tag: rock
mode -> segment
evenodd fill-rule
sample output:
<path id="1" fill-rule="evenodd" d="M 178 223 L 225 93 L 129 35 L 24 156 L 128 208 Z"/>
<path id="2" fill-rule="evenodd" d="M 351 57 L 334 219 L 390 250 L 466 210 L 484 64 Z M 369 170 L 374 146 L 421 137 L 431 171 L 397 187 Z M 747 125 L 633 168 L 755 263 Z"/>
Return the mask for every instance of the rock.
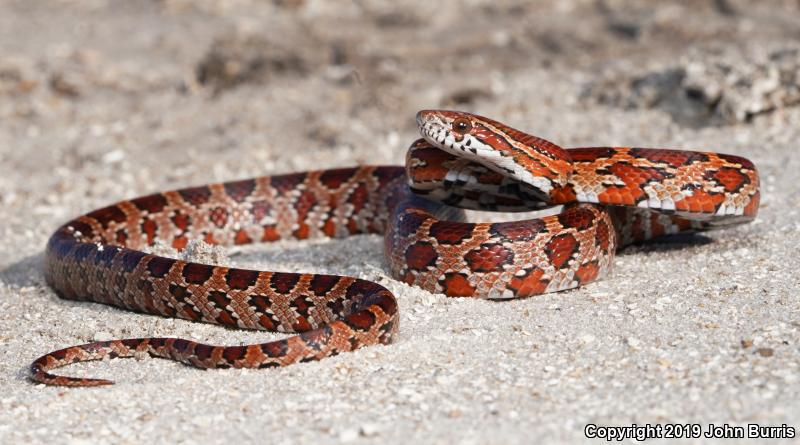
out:
<path id="1" fill-rule="evenodd" d="M 0 61 L 0 95 L 10 94 L 8 95 L 25 94 L 30 92 L 37 87 L 37 82 L 34 80 L 26 77 L 21 68 L 3 61 Z"/>
<path id="2" fill-rule="evenodd" d="M 269 77 L 273 75 L 305 75 L 308 70 L 308 63 L 289 45 L 284 45 L 255 34 L 226 36 L 218 39 L 212 44 L 204 58 L 199 62 L 196 68 L 196 76 L 199 83 L 214 88 L 216 93 L 246 83 L 262 83 Z"/>
<path id="3" fill-rule="evenodd" d="M 201 240 L 190 240 L 182 251 L 180 251 L 179 259 L 207 264 L 220 265 L 230 264 L 230 260 L 224 247 L 207 243 Z"/>
<path id="4" fill-rule="evenodd" d="M 80 96 L 80 91 L 77 85 L 77 82 L 71 79 L 65 73 L 57 72 L 51 75 L 48 81 L 50 89 L 55 93 L 61 96 L 69 98 L 76 98 Z"/>
<path id="5" fill-rule="evenodd" d="M 443 106 L 452 107 L 462 107 L 465 105 L 469 105 L 481 100 L 489 99 L 493 96 L 489 89 L 477 87 L 465 87 L 454 91 L 447 95 L 442 101 Z"/>
<path id="6" fill-rule="evenodd" d="M 753 45 L 749 48 L 729 47 L 722 50 L 692 50 L 676 64 L 647 72 L 629 75 L 624 72 L 614 72 L 588 85 L 581 95 L 583 99 L 627 109 L 661 109 L 670 114 L 677 123 L 692 126 L 725 125 L 748 122 L 755 116 L 800 104 L 800 46 L 794 44 L 770 49 Z"/>
<path id="7" fill-rule="evenodd" d="M 763 348 L 757 348 L 755 352 L 761 356 L 764 357 L 772 357 L 774 354 L 774 350 L 771 348 L 767 348 L 761 347 Z"/>
<path id="8" fill-rule="evenodd" d="M 377 424 L 371 423 L 363 423 L 360 428 L 360 434 L 365 437 L 372 437 L 377 436 L 380 432 L 380 428 Z"/>
<path id="9" fill-rule="evenodd" d="M 356 440 L 359 436 L 359 432 L 355 429 L 345 429 L 340 432 L 338 436 L 339 441 L 343 443 L 352 442 Z"/>

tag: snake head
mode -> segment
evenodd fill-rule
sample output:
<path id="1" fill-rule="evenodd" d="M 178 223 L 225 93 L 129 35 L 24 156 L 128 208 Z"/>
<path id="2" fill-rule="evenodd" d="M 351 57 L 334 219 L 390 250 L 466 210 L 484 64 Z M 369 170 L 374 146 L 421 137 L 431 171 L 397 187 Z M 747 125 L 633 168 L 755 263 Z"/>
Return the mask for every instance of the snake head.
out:
<path id="1" fill-rule="evenodd" d="M 444 110 L 423 110 L 417 113 L 416 119 L 421 135 L 432 145 L 451 154 L 469 159 L 500 173 L 538 189 L 543 197 L 551 196 L 553 191 L 566 185 L 572 170 L 571 162 L 568 154 L 560 147 L 548 141 L 512 128 L 501 123 L 484 117 L 464 112 Z"/>

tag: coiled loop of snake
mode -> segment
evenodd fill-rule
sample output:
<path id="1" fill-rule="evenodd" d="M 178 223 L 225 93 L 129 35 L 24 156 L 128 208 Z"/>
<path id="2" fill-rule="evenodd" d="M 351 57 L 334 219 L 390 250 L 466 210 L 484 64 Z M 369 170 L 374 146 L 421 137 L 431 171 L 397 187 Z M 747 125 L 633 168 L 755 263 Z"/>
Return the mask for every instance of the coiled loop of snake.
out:
<path id="1" fill-rule="evenodd" d="M 361 233 L 385 234 L 385 255 L 392 276 L 407 283 L 450 296 L 508 299 L 573 288 L 608 275 L 617 246 L 663 235 L 745 222 L 755 217 L 759 199 L 759 179 L 753 163 L 743 158 L 715 153 L 621 147 L 565 149 L 492 120 L 460 111 L 421 111 L 416 118 L 423 138 L 412 144 L 405 166 L 367 166 L 280 175 L 159 193 L 122 202 L 83 215 L 58 228 L 47 244 L 44 269 L 47 282 L 61 298 L 103 303 L 135 311 L 237 327 L 300 333 L 279 341 L 243 346 L 213 346 L 177 338 L 144 338 L 98 342 L 65 348 L 42 356 L 31 365 L 32 380 L 50 385 L 91 386 L 111 384 L 109 380 L 55 376 L 48 371 L 73 362 L 149 354 L 204 368 L 250 368 L 279 366 L 320 359 L 369 345 L 390 343 L 397 331 L 399 314 L 396 298 L 382 285 L 361 279 L 330 275 L 259 271 L 193 263 L 144 253 L 140 250 L 159 241 L 181 250 L 191 239 L 225 245 L 323 237 L 343 237 Z M 462 222 L 459 208 L 510 211 L 539 209 L 564 204 L 558 215 L 493 224 Z"/>

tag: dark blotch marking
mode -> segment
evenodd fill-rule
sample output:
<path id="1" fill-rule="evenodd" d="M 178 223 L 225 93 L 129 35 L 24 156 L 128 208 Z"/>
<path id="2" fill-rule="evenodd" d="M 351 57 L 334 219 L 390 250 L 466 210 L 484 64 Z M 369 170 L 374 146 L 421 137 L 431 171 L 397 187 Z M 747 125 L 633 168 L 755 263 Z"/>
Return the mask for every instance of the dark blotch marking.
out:
<path id="1" fill-rule="evenodd" d="M 404 238 L 408 237 L 412 234 L 416 233 L 419 228 L 428 217 L 414 213 L 408 213 L 403 215 L 397 225 L 396 230 L 397 235 Z"/>
<path id="2" fill-rule="evenodd" d="M 139 251 L 130 250 L 124 249 L 126 250 L 121 250 L 120 261 L 124 271 L 129 273 L 133 271 L 139 264 L 144 256 L 148 255 Z"/>
<path id="3" fill-rule="evenodd" d="M 597 277 L 599 273 L 599 264 L 595 261 L 593 261 L 584 265 L 583 265 L 576 271 L 575 275 L 578 280 L 580 284 L 585 284 L 589 282 L 594 281 Z"/>
<path id="4" fill-rule="evenodd" d="M 182 271 L 182 274 L 187 283 L 196 284 L 204 284 L 213 275 L 214 266 L 196 263 L 186 263 Z"/>
<path id="5" fill-rule="evenodd" d="M 736 164 L 740 165 L 742 168 L 750 170 L 755 170 L 755 165 L 748 159 L 739 156 L 723 154 L 716 155 L 721 159 L 729 163 Z"/>
<path id="6" fill-rule="evenodd" d="M 211 358 L 212 353 L 215 347 L 200 343 L 195 343 L 194 349 L 194 353 L 197 358 L 202 361 L 205 361 Z"/>
<path id="7" fill-rule="evenodd" d="M 560 269 L 566 265 L 568 265 L 568 261 L 578 252 L 579 244 L 577 240 L 570 234 L 563 234 L 554 237 L 546 244 L 545 251 L 551 263 L 558 269 Z"/>
<path id="8" fill-rule="evenodd" d="M 143 233 L 147 235 L 147 243 L 152 244 L 157 236 L 158 230 L 158 225 L 154 220 L 147 218 L 141 225 L 141 229 Z"/>
<path id="9" fill-rule="evenodd" d="M 236 346 L 232 347 L 227 347 L 223 348 L 223 352 L 222 357 L 227 361 L 232 364 L 236 361 L 243 359 L 245 356 L 247 347 L 242 346 Z"/>
<path id="10" fill-rule="evenodd" d="M 592 211 L 585 207 L 577 206 L 579 207 L 571 207 L 564 212 L 557 215 L 559 223 L 565 228 L 573 228 L 579 231 L 582 231 L 591 228 L 595 217 L 595 215 Z"/>
<path id="11" fill-rule="evenodd" d="M 291 307 L 295 308 L 297 313 L 304 318 L 308 318 L 309 310 L 312 306 L 311 302 L 307 300 L 304 296 L 299 296 L 290 303 Z"/>
<path id="12" fill-rule="evenodd" d="M 169 289 L 170 294 L 174 296 L 176 300 L 180 302 L 185 300 L 191 293 L 187 287 L 175 284 L 170 284 Z"/>
<path id="13" fill-rule="evenodd" d="M 190 203 L 195 206 L 199 206 L 208 202 L 211 196 L 211 192 L 209 188 L 204 186 L 196 187 L 184 189 L 178 191 L 179 195 L 186 201 Z"/>
<path id="14" fill-rule="evenodd" d="M 750 180 L 748 176 L 742 173 L 737 169 L 726 167 L 724 167 L 715 172 L 708 171 L 705 175 L 707 179 L 712 179 L 723 186 L 727 192 L 734 193 L 740 190 L 744 185 L 749 184 Z"/>
<path id="15" fill-rule="evenodd" d="M 102 251 L 98 252 L 94 258 L 95 264 L 101 264 L 107 266 L 111 266 L 113 261 L 120 249 L 113 246 L 105 245 Z"/>
<path id="16" fill-rule="evenodd" d="M 150 214 L 160 213 L 168 203 L 166 197 L 161 194 L 153 194 L 148 196 L 137 198 L 130 201 L 133 204 L 139 209 Z"/>
<path id="17" fill-rule="evenodd" d="M 54 351 L 47 355 L 50 357 L 52 357 L 59 361 L 65 359 L 68 352 L 68 349 L 64 349 L 60 350 Z"/>
<path id="18" fill-rule="evenodd" d="M 407 247 L 405 254 L 406 262 L 412 270 L 424 271 L 435 265 L 438 257 L 436 250 L 431 243 L 424 241 L 419 241 Z"/>
<path id="19" fill-rule="evenodd" d="M 344 313 L 345 308 L 343 300 L 339 299 L 329 301 L 324 304 L 333 315 L 334 313 L 334 317 L 337 318 L 341 317 Z"/>
<path id="20" fill-rule="evenodd" d="M 158 278 L 162 278 L 166 276 L 169 272 L 177 260 L 166 258 L 158 257 L 154 257 L 149 261 L 147 265 L 147 269 L 151 276 Z"/>
<path id="21" fill-rule="evenodd" d="M 447 272 L 439 282 L 447 296 L 456 297 L 468 297 L 473 295 L 475 290 L 474 286 L 470 284 L 467 275 L 462 273 Z"/>
<path id="22" fill-rule="evenodd" d="M 684 151 L 664 149 L 631 148 L 628 152 L 631 156 L 643 158 L 655 163 L 665 163 L 676 168 L 685 165 L 690 165 L 696 162 L 707 162 L 709 159 L 705 153 L 688 151 Z"/>
<path id="23" fill-rule="evenodd" d="M 226 283 L 233 289 L 243 290 L 255 285 L 259 275 L 258 271 L 239 269 L 229 269 L 225 277 Z"/>
<path id="24" fill-rule="evenodd" d="M 628 187 L 632 187 L 640 188 L 644 184 L 663 181 L 674 176 L 673 174 L 667 172 L 662 169 L 648 167 L 634 166 L 624 162 L 620 162 L 609 166 L 607 171 L 621 179 Z M 609 186 L 607 190 L 616 190 L 620 188 L 619 186 Z M 600 169 L 597 174 L 605 174 L 604 170 Z"/>
<path id="25" fill-rule="evenodd" d="M 332 333 L 332 329 L 329 324 L 321 328 L 301 334 L 301 337 L 310 348 L 320 352 L 325 347 L 326 347 L 330 341 Z"/>
<path id="26" fill-rule="evenodd" d="M 210 291 L 208 295 L 208 300 L 218 308 L 224 310 L 229 304 L 231 300 L 230 299 L 225 292 L 217 291 Z"/>
<path id="27" fill-rule="evenodd" d="M 483 272 L 502 271 L 504 265 L 513 264 L 514 253 L 500 244 L 483 244 L 480 248 L 469 251 L 464 257 L 465 260 L 473 272 Z"/>
<path id="28" fill-rule="evenodd" d="M 395 298 L 390 294 L 388 290 L 383 290 L 377 294 L 372 294 L 364 301 L 368 305 L 378 305 L 385 314 L 390 315 L 397 313 L 397 302 Z"/>
<path id="29" fill-rule="evenodd" d="M 75 249 L 72 254 L 76 261 L 81 262 L 86 260 L 97 252 L 97 248 L 95 244 L 83 243 L 78 245 Z"/>
<path id="30" fill-rule="evenodd" d="M 234 201 L 239 202 L 245 201 L 247 197 L 251 195 L 255 189 L 256 185 L 255 181 L 251 180 L 244 180 L 222 184 L 228 196 L 230 196 Z"/>
<path id="31" fill-rule="evenodd" d="M 188 352 L 189 349 L 192 344 L 192 342 L 188 340 L 184 339 L 175 339 L 172 343 L 172 348 L 177 351 L 182 352 Z"/>
<path id="32" fill-rule="evenodd" d="M 356 330 L 361 331 L 369 331 L 376 322 L 376 317 L 371 311 L 363 310 L 345 317 L 345 322 L 350 326 Z"/>
<path id="33" fill-rule="evenodd" d="M 319 296 L 327 295 L 326 294 L 331 291 L 340 280 L 340 278 L 336 276 L 328 275 L 314 275 L 310 283 L 309 288 L 313 293 Z"/>
<path id="34" fill-rule="evenodd" d="M 301 275 L 294 273 L 285 273 L 277 272 L 272 275 L 269 283 L 271 288 L 277 293 L 286 294 L 290 293 L 298 283 Z"/>
<path id="35" fill-rule="evenodd" d="M 365 307 L 365 302 L 370 302 L 372 297 L 378 295 L 382 292 L 388 292 L 385 288 L 378 284 L 370 281 L 358 280 L 347 288 L 345 299 L 359 303 L 358 307 L 353 310 L 356 311 Z"/>
<path id="36" fill-rule="evenodd" d="M 507 239 L 514 242 L 527 241 L 535 239 L 538 234 L 546 231 L 546 227 L 543 221 L 537 218 L 525 221 L 516 221 L 492 224 L 489 230 L 490 234 L 494 237 L 499 237 L 503 239 Z"/>
<path id="37" fill-rule="evenodd" d="M 80 232 L 82 238 L 86 238 L 90 237 L 94 232 L 91 226 L 86 223 L 81 221 L 75 220 L 64 226 L 66 227 L 72 227 L 73 230 L 66 229 L 66 233 L 68 233 L 71 237 L 75 233 Z"/>
<path id="38" fill-rule="evenodd" d="M 174 215 L 171 219 L 173 223 L 179 230 L 183 231 L 187 231 L 191 224 L 191 216 L 179 212 Z"/>
<path id="39" fill-rule="evenodd" d="M 337 189 L 353 177 L 354 169 L 350 168 L 345 169 L 333 169 L 324 171 L 319 178 L 320 182 L 329 188 L 333 190 Z"/>
<path id="40" fill-rule="evenodd" d="M 136 339 L 128 339 L 120 340 L 120 343 L 127 348 L 131 349 L 135 349 L 145 341 L 153 347 L 158 347 L 163 346 L 163 339 L 157 338 L 146 339 L 148 340 Z M 100 342 L 103 343 L 110 344 L 110 342 Z"/>
<path id="41" fill-rule="evenodd" d="M 612 157 L 618 151 L 612 147 L 589 147 L 587 148 L 581 148 L 567 149 L 566 151 L 573 162 L 592 162 L 598 159 L 607 159 Z"/>
<path id="42" fill-rule="evenodd" d="M 435 238 L 439 244 L 451 245 L 460 243 L 464 240 L 472 236 L 473 226 L 475 225 L 456 222 L 446 221 L 438 221 L 430 225 L 429 234 Z"/>
<path id="43" fill-rule="evenodd" d="M 267 343 L 261 345 L 261 349 L 264 354 L 269 357 L 273 358 L 277 358 L 284 357 L 288 351 L 288 340 L 281 340 Z"/>
<path id="44" fill-rule="evenodd" d="M 197 310 L 189 301 L 182 308 L 183 314 L 185 314 L 185 317 L 182 317 L 194 321 L 200 321 L 202 318 L 202 313 Z"/>
<path id="45" fill-rule="evenodd" d="M 275 176 L 270 179 L 270 184 L 281 194 L 285 194 L 296 189 L 298 185 L 305 181 L 307 175 L 303 173 L 296 173 L 294 174 Z"/>
<path id="46" fill-rule="evenodd" d="M 121 229 L 116 231 L 116 243 L 121 246 L 125 246 L 127 241 L 128 237 L 127 231 L 125 229 Z"/>
<path id="47" fill-rule="evenodd" d="M 268 309 L 270 308 L 269 301 L 268 297 L 264 295 L 259 295 L 253 294 L 248 296 L 248 305 L 256 308 L 257 311 L 261 313 L 267 313 Z"/>
<path id="48" fill-rule="evenodd" d="M 104 226 L 108 226 L 110 222 L 115 222 L 120 223 L 126 221 L 127 218 L 124 212 L 116 205 L 112 205 L 101 209 L 96 210 L 88 214 L 87 216 L 95 219 L 99 222 Z"/>

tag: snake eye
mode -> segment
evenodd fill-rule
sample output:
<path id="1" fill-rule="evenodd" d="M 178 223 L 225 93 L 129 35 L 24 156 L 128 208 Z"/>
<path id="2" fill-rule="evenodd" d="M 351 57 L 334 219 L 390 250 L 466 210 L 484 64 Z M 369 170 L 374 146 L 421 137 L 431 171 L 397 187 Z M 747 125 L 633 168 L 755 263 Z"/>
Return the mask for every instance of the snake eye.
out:
<path id="1" fill-rule="evenodd" d="M 472 129 L 472 124 L 468 119 L 464 118 L 458 118 L 453 121 L 452 125 L 452 129 L 454 132 L 464 135 Z"/>

